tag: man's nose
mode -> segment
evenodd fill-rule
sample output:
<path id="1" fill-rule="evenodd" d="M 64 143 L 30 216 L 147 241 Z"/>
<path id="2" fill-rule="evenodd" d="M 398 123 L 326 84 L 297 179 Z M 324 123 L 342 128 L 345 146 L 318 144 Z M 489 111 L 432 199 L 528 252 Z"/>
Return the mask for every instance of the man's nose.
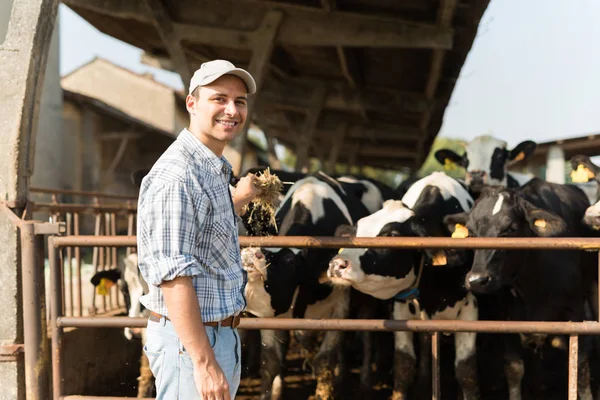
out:
<path id="1" fill-rule="evenodd" d="M 230 101 L 227 105 L 225 111 L 225 112 L 228 116 L 232 116 L 236 115 L 238 111 L 237 108 L 237 107 L 234 101 Z"/>

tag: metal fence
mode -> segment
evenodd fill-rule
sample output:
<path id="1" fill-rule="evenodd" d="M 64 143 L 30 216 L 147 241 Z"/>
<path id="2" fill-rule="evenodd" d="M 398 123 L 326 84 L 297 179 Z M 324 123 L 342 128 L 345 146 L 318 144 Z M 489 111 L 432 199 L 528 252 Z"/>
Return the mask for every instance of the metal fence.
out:
<path id="1" fill-rule="evenodd" d="M 492 321 L 354 320 L 327 320 L 264 318 L 243 318 L 239 328 L 250 329 L 375 331 L 401 331 L 432 332 L 432 370 L 433 400 L 440 400 L 440 381 L 439 334 L 455 332 L 522 333 L 544 333 L 570 335 L 569 350 L 568 396 L 570 400 L 577 400 L 578 348 L 579 335 L 600 335 L 600 322 L 593 321 L 581 322 Z M 392 247 L 408 249 L 439 248 L 486 249 L 530 249 L 579 250 L 600 251 L 600 239 L 578 238 L 471 238 L 462 239 L 442 238 L 342 238 L 320 237 L 240 237 L 241 246 L 333 248 L 388 248 Z M 136 237 L 100 236 L 53 236 L 48 239 L 50 269 L 52 356 L 52 388 L 54 399 L 100 399 L 104 397 L 78 396 L 64 396 L 62 380 L 63 370 L 62 347 L 63 329 L 68 328 L 111 327 L 115 328 L 134 327 L 145 327 L 147 321 L 143 318 L 115 317 L 67 317 L 62 312 L 61 266 L 63 255 L 63 249 L 98 246 L 121 247 L 132 247 L 136 245 Z M 33 360 L 32 356 L 27 359 L 27 371 L 34 374 Z"/>

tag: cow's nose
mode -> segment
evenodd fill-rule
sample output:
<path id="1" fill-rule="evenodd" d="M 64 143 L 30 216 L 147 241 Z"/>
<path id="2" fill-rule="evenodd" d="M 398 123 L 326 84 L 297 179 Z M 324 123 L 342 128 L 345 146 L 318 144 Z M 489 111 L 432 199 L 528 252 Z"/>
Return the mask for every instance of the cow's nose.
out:
<path id="1" fill-rule="evenodd" d="M 483 181 L 486 175 L 486 173 L 485 171 L 477 170 L 473 170 L 475 171 L 470 171 L 469 174 L 472 180 L 475 181 Z"/>
<path id="2" fill-rule="evenodd" d="M 330 268 L 332 268 L 335 270 L 342 270 L 346 269 L 349 265 L 348 261 L 340 257 L 336 257 L 330 261 Z"/>
<path id="3" fill-rule="evenodd" d="M 264 258 L 264 256 L 262 252 L 258 251 L 256 252 L 255 253 L 255 257 L 256 259 L 260 259 Z"/>
<path id="4" fill-rule="evenodd" d="M 469 272 L 466 277 L 466 285 L 467 289 L 476 291 L 485 289 L 487 285 L 491 282 L 491 278 L 488 274 L 482 273 L 477 273 Z"/>

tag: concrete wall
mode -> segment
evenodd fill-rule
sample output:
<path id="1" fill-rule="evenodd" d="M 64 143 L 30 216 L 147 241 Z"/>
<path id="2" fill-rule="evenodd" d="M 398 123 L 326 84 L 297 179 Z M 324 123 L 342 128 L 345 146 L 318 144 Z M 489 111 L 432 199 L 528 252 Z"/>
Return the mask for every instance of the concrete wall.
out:
<path id="1" fill-rule="evenodd" d="M 59 19 L 57 15 L 56 22 L 49 50 L 40 108 L 39 119 L 35 148 L 34 171 L 31 181 L 31 186 L 51 188 L 72 188 L 72 177 L 74 169 L 73 158 L 68 156 L 73 152 L 73 142 L 69 136 L 64 133 L 63 126 L 63 97 L 60 83 L 59 60 Z"/>

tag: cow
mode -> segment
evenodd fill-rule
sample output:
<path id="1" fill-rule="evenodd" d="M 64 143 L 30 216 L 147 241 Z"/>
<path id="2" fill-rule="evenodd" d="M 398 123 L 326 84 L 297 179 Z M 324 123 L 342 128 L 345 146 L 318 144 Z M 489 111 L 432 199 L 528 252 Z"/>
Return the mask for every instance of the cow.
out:
<path id="1" fill-rule="evenodd" d="M 90 280 L 95 287 L 102 285 L 106 285 L 106 282 L 117 284 L 124 298 L 127 311 L 129 317 L 148 317 L 149 313 L 139 302 L 140 297 L 148 292 L 148 285 L 139 272 L 137 253 L 131 253 L 123 259 L 123 265 L 116 269 L 103 270 L 96 273 Z M 142 352 L 140 360 L 141 364 L 140 369 L 140 375 L 138 379 L 138 397 L 143 398 L 152 397 L 153 393 L 153 382 L 154 378 L 150 370 L 146 356 Z M 146 342 L 145 333 L 145 329 L 135 330 L 131 328 L 124 328 L 124 335 L 128 340 L 141 339 L 142 346 Z"/>
<path id="2" fill-rule="evenodd" d="M 539 250 L 500 250 L 478 249 L 474 251 L 473 264 L 465 279 L 465 286 L 473 292 L 488 295 L 497 294 L 501 299 L 501 319 L 524 321 L 584 321 L 585 301 L 589 294 L 587 282 L 593 278 L 594 264 L 588 253 L 577 251 Z M 469 212 L 447 216 L 445 222 L 450 230 L 460 229 L 462 236 L 485 237 L 534 237 L 585 236 L 585 229 L 581 221 L 589 202 L 583 191 L 572 185 L 560 185 L 535 178 L 520 188 L 492 187 L 485 189 Z M 523 377 L 525 372 L 524 351 L 534 350 L 528 356 L 533 358 L 531 372 L 534 391 L 544 386 L 539 381 L 544 356 L 555 351 L 552 346 L 559 347 L 562 339 L 554 340 L 543 334 L 523 334 L 519 343 L 517 335 L 505 335 L 505 371 L 511 400 L 521 399 Z M 586 341 L 580 341 L 578 386 L 580 399 L 591 399 Z M 560 365 L 567 366 L 567 360 L 563 357 Z M 542 394 L 536 392 L 534 398 L 543 398 Z M 566 367 L 560 371 L 566 374 Z"/>
<path id="3" fill-rule="evenodd" d="M 600 183 L 600 168 L 593 163 L 588 156 L 580 155 L 576 155 L 570 160 L 573 171 L 571 173 L 572 181 L 580 183 L 584 183 L 593 180 Z M 590 228 L 595 231 L 600 231 L 600 199 L 598 199 L 596 195 L 592 205 L 586 210 L 584 217 L 584 223 Z"/>
<path id="4" fill-rule="evenodd" d="M 507 172 L 507 167 L 510 163 L 524 160 L 534 153 L 537 144 L 532 141 L 523 141 L 513 149 L 508 151 L 506 142 L 488 135 L 484 135 L 475 138 L 466 146 L 465 153 L 461 156 L 449 149 L 441 149 L 435 152 L 435 157 L 442 166 L 457 165 L 466 169 L 465 182 L 474 197 L 478 195 L 485 186 L 519 187 L 531 180 L 534 175 Z"/>
<path id="5" fill-rule="evenodd" d="M 330 261 L 327 277 L 337 286 L 344 287 L 349 286 L 379 299 L 388 299 L 393 302 L 393 318 L 398 320 L 419 319 L 444 319 L 477 320 L 478 316 L 477 300 L 464 286 L 464 279 L 470 265 L 471 253 L 467 251 L 423 251 L 399 249 L 358 249 L 344 249 Z M 466 188 L 457 181 L 441 172 L 436 172 L 413 183 L 401 201 L 390 200 L 385 202 L 381 210 L 359 220 L 355 232 L 356 237 L 435 236 L 450 236 L 443 219 L 447 215 L 468 211 L 474 203 Z M 479 398 L 475 352 L 476 333 L 455 333 L 455 373 L 466 400 Z M 415 374 L 416 360 L 412 332 L 395 332 L 394 386 L 393 399 L 406 399 Z"/>
<path id="6" fill-rule="evenodd" d="M 350 288 L 333 286 L 324 280 L 330 259 L 335 253 L 335 249 L 268 249 L 246 248 L 242 250 L 243 264 L 248 273 L 248 282 L 245 288 L 248 311 L 257 316 L 289 316 L 297 318 L 346 318 L 349 314 Z M 347 193 L 340 182 L 324 174 L 318 174 L 299 180 L 287 193 L 276 214 L 279 236 L 333 236 L 337 227 L 344 224 L 351 224 L 369 213 L 359 198 Z M 289 332 L 264 330 L 260 332 L 262 337 L 261 360 L 261 399 L 282 398 L 284 363 L 289 337 Z M 342 336 L 341 332 L 330 331 L 325 333 L 314 359 L 314 366 L 317 379 L 316 398 L 330 398 L 334 395 L 336 378 L 341 356 Z M 313 333 L 296 332 L 302 343 L 306 344 L 314 340 Z"/>

